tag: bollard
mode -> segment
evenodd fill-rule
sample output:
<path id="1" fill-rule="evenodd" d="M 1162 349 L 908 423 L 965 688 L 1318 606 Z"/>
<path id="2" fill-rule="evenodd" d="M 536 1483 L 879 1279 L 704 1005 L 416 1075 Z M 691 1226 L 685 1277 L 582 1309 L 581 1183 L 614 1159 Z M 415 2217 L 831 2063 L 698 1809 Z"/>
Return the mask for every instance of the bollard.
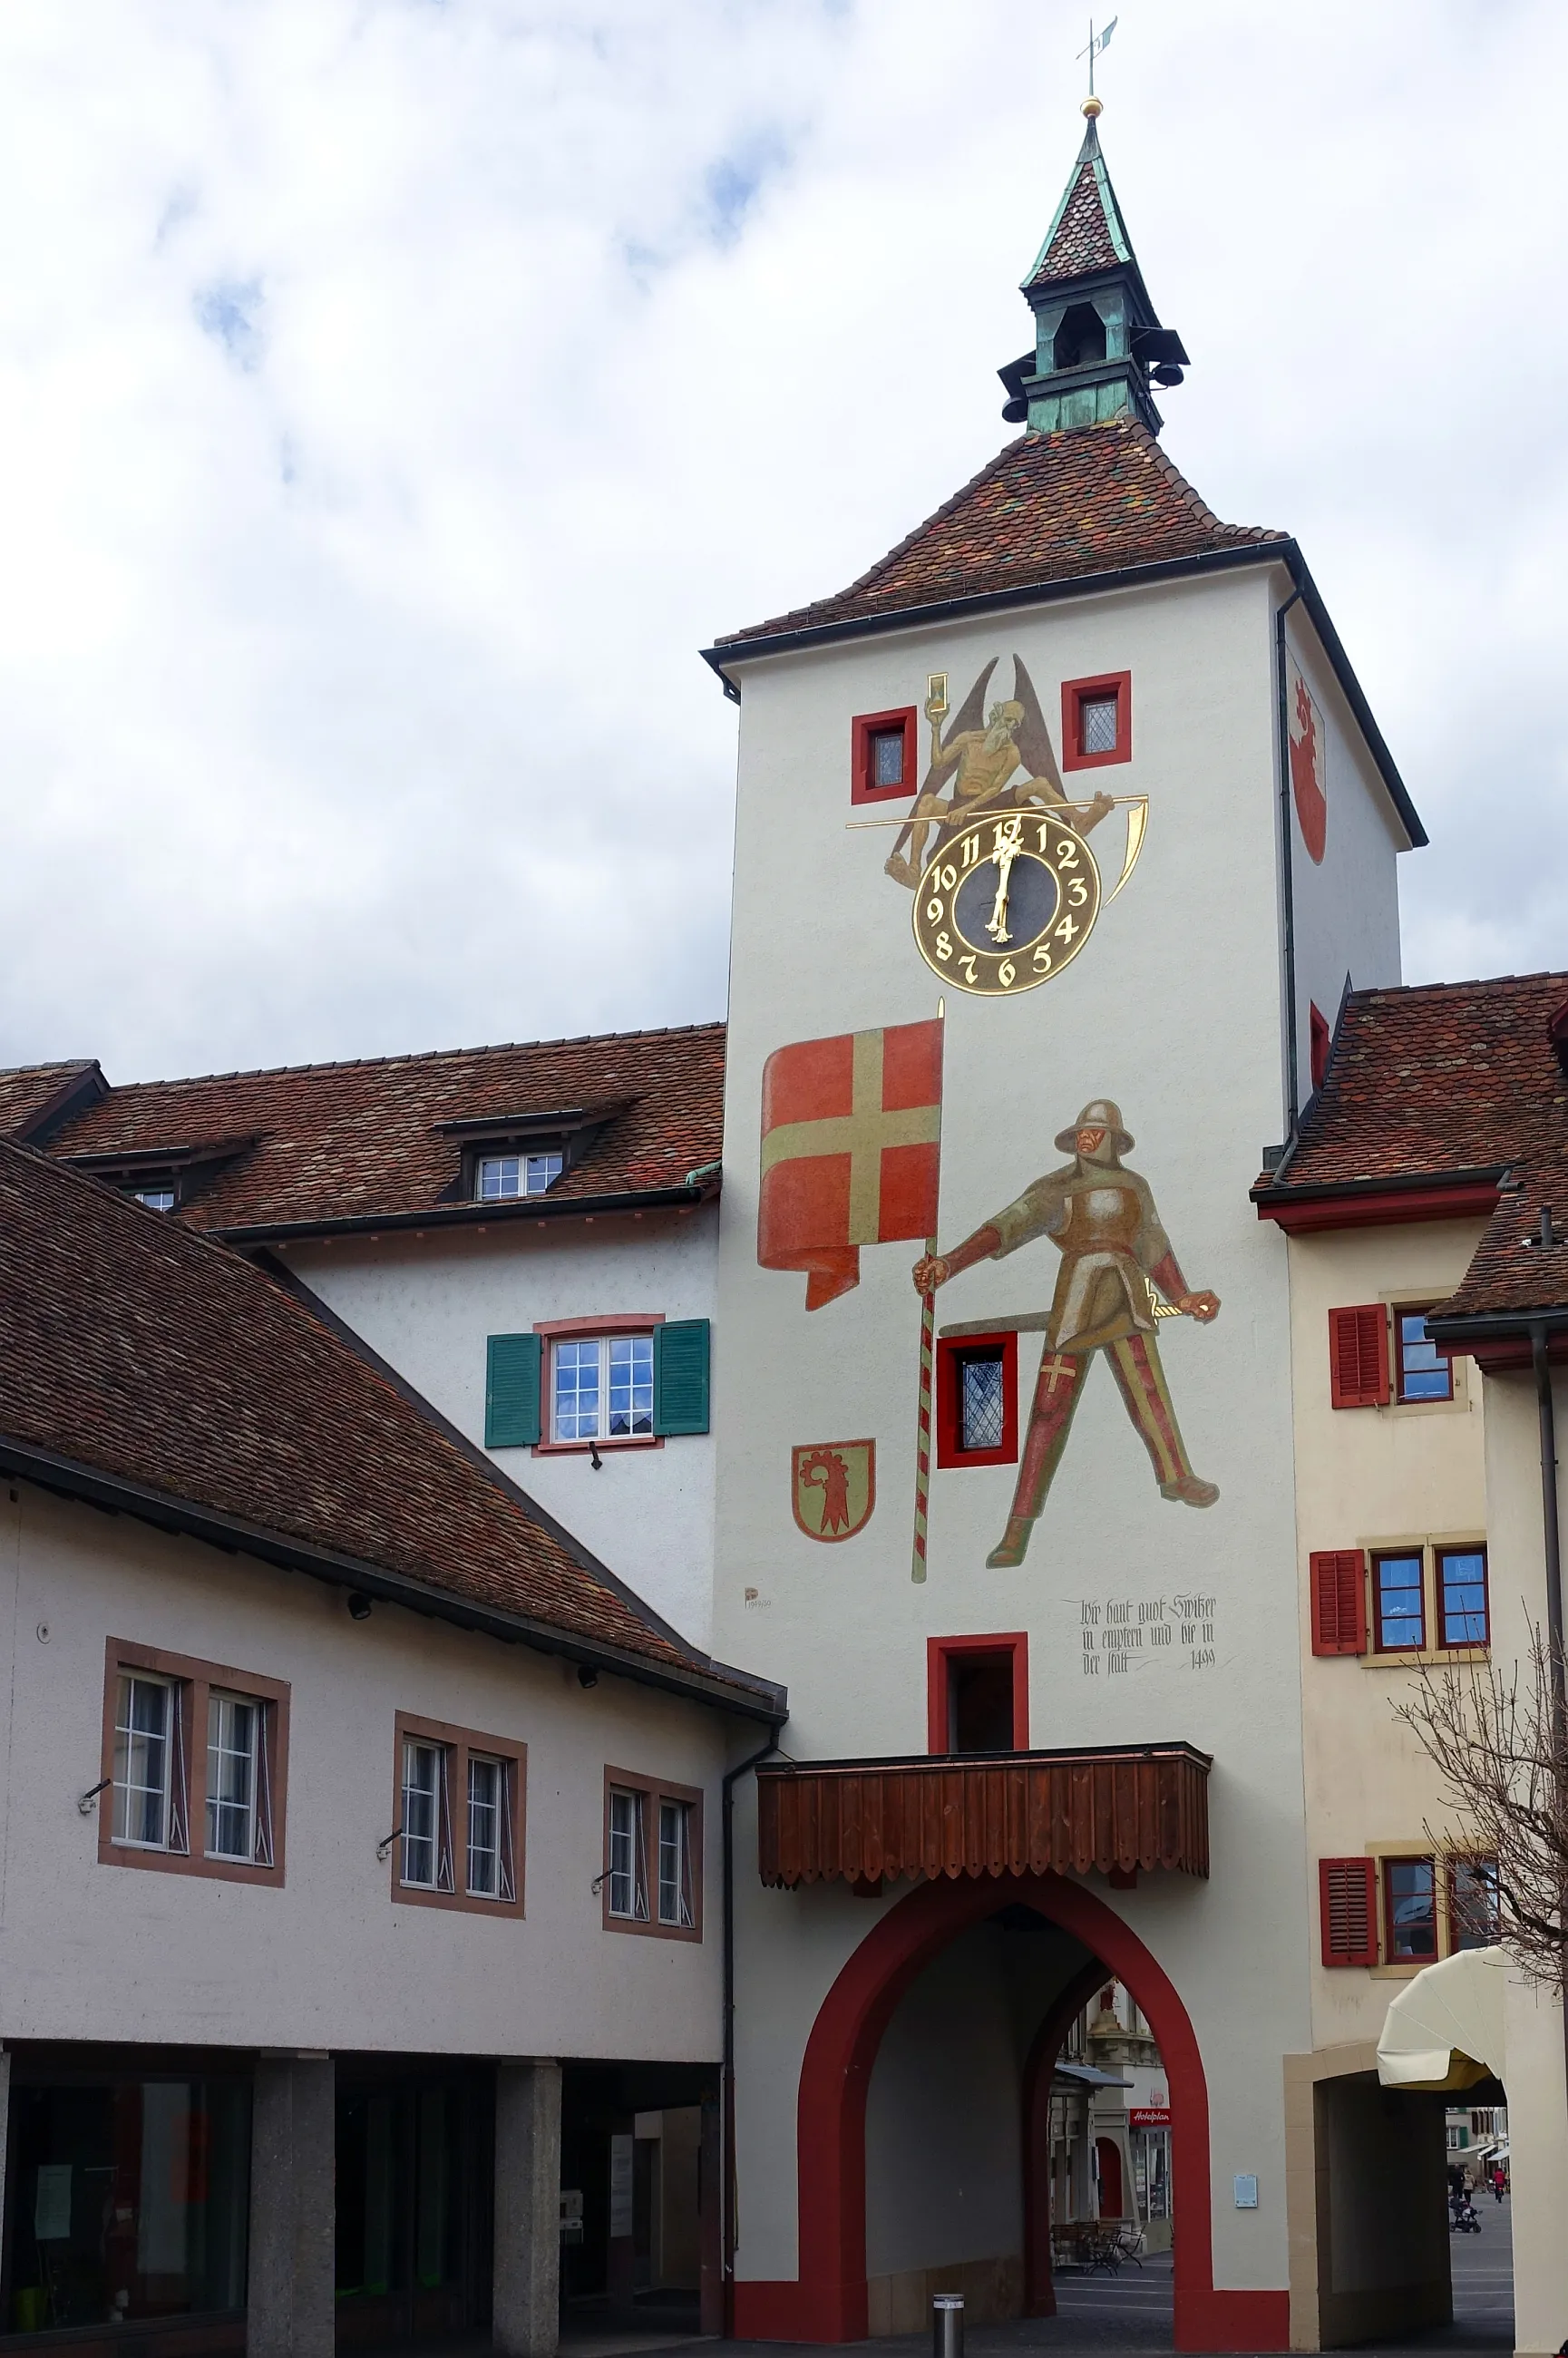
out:
<path id="1" fill-rule="evenodd" d="M 933 2297 L 933 2358 L 963 2358 L 965 2302 L 963 2295 L 941 2294 Z"/>

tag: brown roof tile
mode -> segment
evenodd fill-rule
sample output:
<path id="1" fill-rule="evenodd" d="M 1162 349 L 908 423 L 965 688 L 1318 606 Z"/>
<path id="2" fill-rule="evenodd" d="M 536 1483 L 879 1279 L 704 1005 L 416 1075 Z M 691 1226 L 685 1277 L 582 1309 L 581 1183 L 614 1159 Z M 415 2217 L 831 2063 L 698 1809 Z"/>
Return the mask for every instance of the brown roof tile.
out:
<path id="1" fill-rule="evenodd" d="M 709 1666 L 417 1401 L 244 1257 L 30 1150 L 0 1141 L 0 1437 L 251 1527 L 665 1668 L 709 1672 Z"/>
<path id="2" fill-rule="evenodd" d="M 1029 283 L 1034 285 L 1116 266 L 1119 260 L 1102 203 L 1093 162 L 1086 158 L 1079 167 L 1068 201 L 1039 265 Z"/>
<path id="3" fill-rule="evenodd" d="M 1298 1148 L 1268 1194 L 1276 1199 L 1305 1188 L 1499 1168 L 1560 1144 L 1568 1134 L 1568 1085 L 1548 1027 L 1568 994 L 1568 973 L 1549 974 L 1357 992 L 1346 1002 L 1326 1078 L 1303 1115 Z"/>
<path id="4" fill-rule="evenodd" d="M 93 1060 L 83 1059 L 0 1070 L 0 1135 L 27 1136 L 97 1071 Z"/>
<path id="5" fill-rule="evenodd" d="M 953 600 L 1011 590 L 1286 537 L 1281 532 L 1224 525 L 1210 511 L 1140 421 L 1120 416 L 1097 426 L 1045 435 L 1026 434 L 1011 442 L 958 493 L 843 592 L 718 641 L 719 653 L 755 640 L 912 610 Z"/>
<path id="6" fill-rule="evenodd" d="M 550 1194 L 553 1202 L 682 1187 L 688 1173 L 719 1158 L 725 1029 L 716 1024 L 142 1084 L 115 1088 L 50 1139 L 50 1152 L 64 1157 L 177 1152 L 216 1141 L 242 1142 L 238 1154 L 195 1190 L 187 1217 L 198 1227 L 230 1231 L 307 1222 L 389 1217 L 434 1210 L 458 1188 L 461 1147 L 440 1124 L 595 1108 L 612 1109 L 603 1129 Z"/>

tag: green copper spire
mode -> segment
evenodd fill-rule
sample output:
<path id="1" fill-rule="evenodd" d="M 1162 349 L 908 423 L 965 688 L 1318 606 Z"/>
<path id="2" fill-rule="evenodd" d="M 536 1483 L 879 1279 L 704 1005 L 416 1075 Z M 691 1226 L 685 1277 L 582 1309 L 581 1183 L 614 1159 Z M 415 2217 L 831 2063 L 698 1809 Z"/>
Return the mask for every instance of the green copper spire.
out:
<path id="1" fill-rule="evenodd" d="M 1022 289 L 1035 315 L 1035 349 L 999 371 L 1010 396 L 1002 416 L 1036 432 L 1059 431 L 1131 413 L 1157 434 L 1162 421 L 1149 384 L 1180 384 L 1187 356 L 1175 331 L 1162 328 L 1148 295 L 1101 152 L 1097 124 L 1102 103 L 1092 95 L 1085 103 L 1086 135 L 1044 243 Z"/>

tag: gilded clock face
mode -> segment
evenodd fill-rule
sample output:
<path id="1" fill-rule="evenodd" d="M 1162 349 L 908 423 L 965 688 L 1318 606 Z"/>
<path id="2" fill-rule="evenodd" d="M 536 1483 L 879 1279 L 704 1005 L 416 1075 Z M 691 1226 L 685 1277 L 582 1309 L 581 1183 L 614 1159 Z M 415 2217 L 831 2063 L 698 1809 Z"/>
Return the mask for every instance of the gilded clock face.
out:
<path id="1" fill-rule="evenodd" d="M 1099 911 L 1101 890 L 1098 866 L 1084 838 L 1054 813 L 1033 807 L 979 817 L 956 830 L 941 846 L 922 874 L 914 897 L 914 929 L 920 952 L 936 974 L 956 988 L 980 995 L 1007 996 L 1033 989 L 1063 970 L 1083 947 Z"/>

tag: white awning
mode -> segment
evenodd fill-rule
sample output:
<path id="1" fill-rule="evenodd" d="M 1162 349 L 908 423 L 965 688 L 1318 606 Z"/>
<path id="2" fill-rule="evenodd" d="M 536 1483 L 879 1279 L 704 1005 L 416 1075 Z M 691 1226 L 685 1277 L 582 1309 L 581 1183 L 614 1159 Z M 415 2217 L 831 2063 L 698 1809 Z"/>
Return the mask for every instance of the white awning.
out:
<path id="1" fill-rule="evenodd" d="M 1379 2081 L 1387 2086 L 1459 2092 L 1491 2075 L 1505 2080 L 1504 1996 L 1508 1960 L 1499 1947 L 1461 1952 L 1416 1974 L 1390 2004 L 1377 2050 Z"/>

